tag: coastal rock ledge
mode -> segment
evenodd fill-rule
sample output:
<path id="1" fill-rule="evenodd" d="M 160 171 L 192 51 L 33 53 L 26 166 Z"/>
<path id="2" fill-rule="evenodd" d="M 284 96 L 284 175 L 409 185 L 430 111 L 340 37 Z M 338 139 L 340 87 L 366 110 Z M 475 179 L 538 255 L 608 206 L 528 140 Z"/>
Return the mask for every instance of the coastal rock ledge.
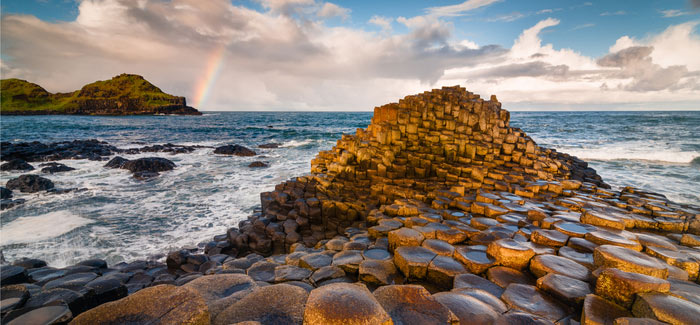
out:
<path id="1" fill-rule="evenodd" d="M 693 324 L 700 318 L 700 206 L 673 203 L 660 194 L 629 187 L 613 191 L 585 161 L 538 145 L 521 130 L 509 126 L 509 114 L 493 96 L 487 101 L 461 87 L 448 87 L 412 96 L 375 109 L 371 125 L 353 135 L 344 135 L 332 150 L 321 152 L 311 163 L 311 173 L 277 185 L 274 191 L 261 193 L 261 209 L 235 227 L 205 243 L 203 251 L 185 248 L 168 253 L 165 264 L 140 261 L 112 266 L 91 261 L 64 269 L 53 269 L 35 260 L 16 261 L 13 266 L 3 265 L 3 323 L 12 324 L 27 315 L 64 322 L 72 318 L 74 324 L 107 324 L 128 322 L 214 324 L 580 324 Z M 90 299 L 101 296 L 99 307 Z"/>

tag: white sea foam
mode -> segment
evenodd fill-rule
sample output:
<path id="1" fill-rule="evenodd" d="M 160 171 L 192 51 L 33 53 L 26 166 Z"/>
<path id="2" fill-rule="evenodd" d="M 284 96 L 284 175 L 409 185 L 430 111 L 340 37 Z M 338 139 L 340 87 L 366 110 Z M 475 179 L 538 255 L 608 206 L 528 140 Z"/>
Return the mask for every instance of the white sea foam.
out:
<path id="1" fill-rule="evenodd" d="M 3 226 L 0 241 L 0 245 L 4 245 L 35 242 L 54 238 L 69 232 L 75 229 L 89 224 L 93 222 L 92 220 L 75 215 L 68 211 L 58 211 L 36 216 L 27 216 L 18 218 Z"/>
<path id="2" fill-rule="evenodd" d="M 297 147 L 306 145 L 310 144 L 314 142 L 314 140 L 310 139 L 306 139 L 301 141 L 295 140 L 286 141 L 279 146 L 283 148 L 293 147 Z"/>
<path id="3" fill-rule="evenodd" d="M 559 150 L 585 160 L 599 160 L 603 161 L 626 160 L 633 160 L 677 164 L 689 164 L 696 158 L 700 156 L 700 152 L 692 151 L 668 150 L 650 147 L 646 150 L 638 149 L 633 149 L 622 147 L 601 147 L 603 148 L 585 149 L 571 149 L 571 148 Z"/>

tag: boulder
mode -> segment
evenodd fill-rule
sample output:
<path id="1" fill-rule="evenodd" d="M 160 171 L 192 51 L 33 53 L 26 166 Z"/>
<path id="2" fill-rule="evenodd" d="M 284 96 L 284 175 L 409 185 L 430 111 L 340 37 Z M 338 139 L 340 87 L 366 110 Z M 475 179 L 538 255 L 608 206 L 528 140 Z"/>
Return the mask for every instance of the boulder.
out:
<path id="1" fill-rule="evenodd" d="M 5 187 L 0 186 L 0 199 L 2 199 L 3 200 L 12 198 L 12 191 L 10 190 Z"/>
<path id="2" fill-rule="evenodd" d="M 501 239 L 488 244 L 487 253 L 495 259 L 498 264 L 516 269 L 521 269 L 526 268 L 531 258 L 535 255 L 534 250 L 530 247 L 522 244 L 512 239 Z"/>
<path id="3" fill-rule="evenodd" d="M 237 302 L 255 290 L 257 286 L 252 278 L 244 274 L 214 274 L 200 277 L 189 282 L 182 287 L 196 291 L 204 300 L 208 307 L 211 316 L 214 320 L 223 310 Z"/>
<path id="4" fill-rule="evenodd" d="M 581 317 L 581 324 L 586 325 L 611 324 L 618 318 L 631 316 L 630 312 L 624 308 L 594 294 L 590 294 L 585 297 Z"/>
<path id="5" fill-rule="evenodd" d="M 1 285 L 16 284 L 28 282 L 28 277 L 26 269 L 24 267 L 12 265 L 2 265 L 0 268 L 0 282 L 3 284 Z"/>
<path id="6" fill-rule="evenodd" d="M 632 312 L 636 317 L 649 318 L 672 324 L 697 324 L 700 319 L 700 305 L 667 294 L 655 292 L 648 293 L 639 293 L 632 307 Z"/>
<path id="7" fill-rule="evenodd" d="M 54 185 L 52 181 L 43 177 L 36 175 L 22 175 L 17 178 L 12 179 L 7 181 L 6 187 L 11 190 L 18 190 L 24 193 L 33 193 L 41 191 L 46 191 L 54 188 Z"/>
<path id="8" fill-rule="evenodd" d="M 260 161 L 254 161 L 248 165 L 248 167 L 253 168 L 264 168 L 269 167 L 267 163 Z"/>
<path id="9" fill-rule="evenodd" d="M 554 322 L 559 320 L 569 314 L 568 310 L 557 302 L 554 298 L 538 290 L 533 286 L 513 283 L 507 287 L 501 298 L 509 307 L 527 312 L 550 320 Z"/>
<path id="10" fill-rule="evenodd" d="M 226 145 L 224 146 L 217 147 L 214 151 L 215 154 L 229 155 L 244 156 L 254 156 L 257 154 L 252 150 L 240 145 Z"/>
<path id="11" fill-rule="evenodd" d="M 304 312 L 303 323 L 311 325 L 319 325 L 323 324 L 334 325 L 339 325 L 343 324 L 352 325 L 375 324 L 392 324 L 391 318 L 381 305 L 367 288 L 363 284 L 340 283 L 333 283 L 313 290 L 309 295 Z"/>
<path id="12" fill-rule="evenodd" d="M 276 284 L 257 288 L 252 292 L 244 297 L 240 300 L 224 309 L 214 320 L 212 324 L 216 325 L 233 324 L 248 321 L 256 321 L 262 324 L 302 324 L 305 306 L 309 293 L 303 288 L 288 284 Z"/>
<path id="13" fill-rule="evenodd" d="M 34 167 L 25 161 L 21 159 L 13 159 L 8 162 L 1 165 L 0 166 L 0 170 L 5 171 L 29 171 L 34 170 Z"/>
<path id="14" fill-rule="evenodd" d="M 119 156 L 117 156 L 108 161 L 108 163 L 103 167 L 110 168 L 119 168 L 119 169 L 123 168 L 124 164 L 129 161 L 129 160 Z"/>
<path id="15" fill-rule="evenodd" d="M 130 160 L 124 163 L 121 168 L 126 169 L 134 173 L 140 173 L 144 172 L 157 173 L 159 172 L 173 170 L 176 166 L 173 162 L 169 160 L 164 158 L 154 157 L 150 157 L 146 158 L 141 158 L 133 160 Z"/>
<path id="16" fill-rule="evenodd" d="M 492 324 L 500 316 L 495 310 L 485 303 L 474 297 L 455 292 L 441 292 L 433 295 L 434 299 L 449 309 L 459 320 L 459 324 L 466 324 L 485 325 Z"/>
<path id="17" fill-rule="evenodd" d="M 594 252 L 594 263 L 596 267 L 603 267 L 616 268 L 623 271 L 644 274 L 663 279 L 666 279 L 668 275 L 668 269 L 666 264 L 652 257 L 640 252 L 626 248 L 612 245 L 603 245 L 596 248 Z"/>
<path id="18" fill-rule="evenodd" d="M 106 303 L 83 313 L 74 318 L 71 324 L 77 325 L 133 323 L 164 323 L 210 324 L 210 315 L 205 300 L 193 290 L 171 285 L 159 285 L 143 289 L 125 298 L 115 301 Z"/>
<path id="19" fill-rule="evenodd" d="M 435 299 L 424 287 L 417 285 L 387 285 L 379 288 L 374 291 L 374 296 L 384 309 L 390 316 L 395 324 L 450 324 L 457 322 L 457 317 L 446 307 Z"/>
<path id="20" fill-rule="evenodd" d="M 668 292 L 670 289 L 670 284 L 668 281 L 642 274 L 622 271 L 614 268 L 607 268 L 601 271 L 597 279 L 595 289 L 595 293 L 600 296 L 610 300 L 624 307 L 629 308 L 632 306 L 636 294 L 648 292 Z"/>
<path id="21" fill-rule="evenodd" d="M 52 162 L 50 163 L 43 163 L 38 166 L 43 167 L 41 170 L 42 173 L 47 173 L 52 174 L 61 172 L 65 172 L 75 170 L 75 168 L 70 167 L 64 164 Z"/>

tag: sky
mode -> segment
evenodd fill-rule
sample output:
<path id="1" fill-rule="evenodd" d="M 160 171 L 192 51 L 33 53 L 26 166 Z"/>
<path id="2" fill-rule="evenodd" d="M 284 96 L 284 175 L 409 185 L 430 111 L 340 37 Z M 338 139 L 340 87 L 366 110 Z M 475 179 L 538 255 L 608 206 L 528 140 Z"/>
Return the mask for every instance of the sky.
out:
<path id="1" fill-rule="evenodd" d="M 486 98 L 494 93 L 508 110 L 700 110 L 700 0 L 620 0 L 616 1 L 516 0 L 421 1 L 293 0 L 5 0 L 1 1 L 0 44 L 0 73 L 3 78 L 20 78 L 39 84 L 51 92 L 71 92 L 92 81 L 108 79 L 121 73 L 139 74 L 169 93 L 187 97 L 188 104 L 203 111 L 270 110 L 366 111 L 409 95 L 444 86 L 460 85 Z"/>

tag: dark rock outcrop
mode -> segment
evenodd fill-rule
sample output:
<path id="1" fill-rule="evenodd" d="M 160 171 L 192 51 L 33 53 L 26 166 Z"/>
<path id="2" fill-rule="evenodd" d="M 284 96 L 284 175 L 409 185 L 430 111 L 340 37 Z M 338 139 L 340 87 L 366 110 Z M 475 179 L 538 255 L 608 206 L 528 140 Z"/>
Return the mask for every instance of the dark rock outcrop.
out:
<path id="1" fill-rule="evenodd" d="M 3 187 L 0 186 L 0 199 L 9 199 L 13 197 L 12 192 L 10 189 Z"/>
<path id="2" fill-rule="evenodd" d="M 268 167 L 268 164 L 264 162 L 258 161 L 256 161 L 249 164 L 248 167 L 255 168 L 263 168 Z"/>
<path id="3" fill-rule="evenodd" d="M 119 151 L 116 147 L 109 145 L 105 142 L 93 139 L 89 140 L 79 140 L 59 142 L 45 144 L 37 141 L 16 143 L 4 142 L 0 143 L 1 148 L 0 153 L 0 160 L 5 161 L 20 159 L 31 162 L 63 160 L 66 159 L 86 159 L 98 161 Z"/>
<path id="4" fill-rule="evenodd" d="M 252 150 L 240 145 L 224 145 L 226 146 L 217 147 L 214 151 L 215 154 L 229 155 L 244 156 L 254 156 L 257 154 Z"/>
<path id="5" fill-rule="evenodd" d="M 113 158 L 103 167 L 110 168 L 123 168 L 124 164 L 129 161 L 129 160 L 119 156 L 117 156 Z"/>
<path id="6" fill-rule="evenodd" d="M 61 172 L 65 172 L 75 170 L 75 168 L 70 167 L 64 164 L 52 162 L 50 163 L 43 163 L 38 166 L 43 167 L 41 170 L 42 173 L 47 173 L 52 174 Z"/>
<path id="7" fill-rule="evenodd" d="M 0 170 L 5 171 L 15 171 L 13 170 L 22 171 L 27 171 L 34 170 L 34 167 L 23 160 L 18 158 L 19 159 L 13 159 L 8 162 L 1 165 L 0 166 Z"/>
<path id="8" fill-rule="evenodd" d="M 37 175 L 30 175 L 22 175 L 17 178 L 12 179 L 7 182 L 6 187 L 11 190 L 18 190 L 24 193 L 33 193 L 41 191 L 46 191 L 54 188 L 54 183 L 50 180 Z"/>

